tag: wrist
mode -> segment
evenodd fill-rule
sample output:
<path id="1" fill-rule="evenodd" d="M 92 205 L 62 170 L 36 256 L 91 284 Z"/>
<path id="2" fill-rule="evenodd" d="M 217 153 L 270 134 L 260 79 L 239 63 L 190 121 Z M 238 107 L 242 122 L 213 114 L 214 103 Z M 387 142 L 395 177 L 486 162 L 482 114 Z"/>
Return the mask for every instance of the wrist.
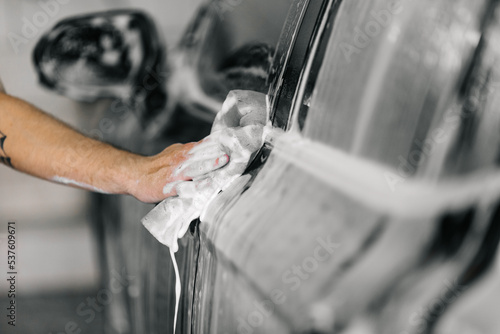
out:
<path id="1" fill-rule="evenodd" d="M 136 197 L 140 187 L 143 182 L 141 181 L 145 174 L 147 169 L 148 161 L 148 157 L 132 154 L 131 154 L 123 159 L 120 170 L 121 170 L 119 178 L 121 179 L 116 181 L 123 186 L 122 194 L 130 195 Z"/>

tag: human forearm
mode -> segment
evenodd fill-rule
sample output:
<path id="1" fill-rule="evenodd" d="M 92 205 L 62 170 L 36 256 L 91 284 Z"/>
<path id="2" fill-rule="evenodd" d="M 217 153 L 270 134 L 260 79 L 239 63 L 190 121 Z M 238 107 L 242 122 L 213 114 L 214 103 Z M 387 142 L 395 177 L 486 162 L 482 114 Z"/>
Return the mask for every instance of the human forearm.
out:
<path id="1" fill-rule="evenodd" d="M 4 161 L 15 169 L 44 179 L 73 183 L 83 188 L 94 189 L 112 193 L 127 193 L 126 184 L 130 183 L 126 178 L 132 176 L 128 171 L 130 165 L 132 166 L 140 160 L 139 156 L 123 151 L 115 149 L 109 145 L 84 136 L 63 123 L 42 112 L 35 107 L 21 100 L 0 93 L 0 131 L 4 134 L 3 147 Z"/>
<path id="2" fill-rule="evenodd" d="M 145 202 L 157 202 L 172 194 L 163 194 L 163 185 L 178 180 L 188 180 L 197 175 L 205 173 L 222 166 L 227 162 L 227 156 L 216 148 L 213 154 L 200 159 L 193 159 L 189 152 L 197 143 L 171 145 L 160 154 L 150 157 L 145 157 L 117 149 L 109 145 L 87 137 L 22 100 L 0 93 L 0 130 L 4 135 L 2 150 L 3 162 L 20 171 L 45 179 L 68 184 L 86 189 L 116 194 L 130 194 Z M 185 173 L 173 173 L 180 164 L 194 168 L 187 168 Z"/>

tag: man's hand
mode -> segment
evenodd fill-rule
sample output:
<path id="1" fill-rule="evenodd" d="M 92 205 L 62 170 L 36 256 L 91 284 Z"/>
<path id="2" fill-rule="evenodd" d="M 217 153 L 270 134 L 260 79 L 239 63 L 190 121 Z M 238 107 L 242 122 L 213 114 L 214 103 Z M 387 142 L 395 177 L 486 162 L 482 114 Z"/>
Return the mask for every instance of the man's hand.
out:
<path id="1" fill-rule="evenodd" d="M 180 181 L 187 181 L 209 173 L 226 165 L 230 158 L 219 147 L 218 143 L 207 140 L 197 143 L 181 144 L 175 144 L 167 148 L 159 154 L 151 157 L 141 157 L 141 160 L 137 166 L 136 172 L 139 177 L 131 182 L 129 193 L 141 201 L 151 203 L 156 203 L 168 197 L 176 195 L 175 187 L 167 186 Z"/>

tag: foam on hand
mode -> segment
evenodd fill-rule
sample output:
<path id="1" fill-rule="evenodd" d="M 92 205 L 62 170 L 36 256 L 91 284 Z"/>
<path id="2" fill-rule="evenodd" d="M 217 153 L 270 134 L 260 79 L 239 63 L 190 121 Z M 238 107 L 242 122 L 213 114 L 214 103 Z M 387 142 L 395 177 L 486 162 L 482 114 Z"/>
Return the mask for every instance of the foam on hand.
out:
<path id="1" fill-rule="evenodd" d="M 149 214 L 142 219 L 144 226 L 163 244 L 171 248 L 175 253 L 178 249 L 178 239 L 184 236 L 191 222 L 200 216 L 202 211 L 217 194 L 229 186 L 236 178 L 240 177 L 246 168 L 254 153 L 258 151 L 263 144 L 266 131 L 262 125 L 250 125 L 244 127 L 228 128 L 212 133 L 205 141 L 210 142 L 218 142 L 221 149 L 230 157 L 227 165 L 210 173 L 195 178 L 191 181 L 178 181 L 167 185 L 164 189 L 164 193 L 169 193 L 175 190 L 178 196 L 168 198 L 155 207 Z M 203 150 L 198 146 L 192 150 L 199 150 L 192 155 L 202 154 Z M 206 159 L 200 158 L 200 162 Z M 204 143 L 198 145 L 203 147 Z"/>
<path id="2" fill-rule="evenodd" d="M 271 126 L 266 125 L 268 117 L 267 113 L 266 98 L 264 94 L 250 91 L 231 91 L 228 96 L 215 120 L 211 134 L 189 152 L 191 157 L 185 163 L 180 165 L 174 174 L 182 173 L 186 176 L 191 177 L 193 181 L 177 181 L 166 185 L 162 192 L 169 194 L 175 190 L 177 196 L 168 198 L 155 207 L 151 212 L 141 220 L 144 225 L 156 239 L 176 252 L 178 248 L 178 239 L 183 237 L 187 231 L 191 222 L 200 216 L 203 210 L 217 194 L 225 189 L 236 179 L 241 176 L 253 156 L 262 146 Z M 210 157 L 220 157 L 216 163 L 224 165 L 229 158 L 229 162 L 224 167 L 208 173 L 202 172 L 211 169 L 204 166 Z"/>

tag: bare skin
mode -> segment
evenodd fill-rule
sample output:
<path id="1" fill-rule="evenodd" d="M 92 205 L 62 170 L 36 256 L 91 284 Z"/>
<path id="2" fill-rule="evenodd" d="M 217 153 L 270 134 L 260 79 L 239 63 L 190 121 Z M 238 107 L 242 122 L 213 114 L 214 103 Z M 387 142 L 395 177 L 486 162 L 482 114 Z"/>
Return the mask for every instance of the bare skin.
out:
<path id="1" fill-rule="evenodd" d="M 214 150 L 214 155 L 193 159 L 193 155 L 189 153 L 198 143 L 176 144 L 168 147 L 162 152 L 154 156 L 147 157 L 120 150 L 102 142 L 87 137 L 23 100 L 2 93 L 2 86 L 0 81 L 0 163 L 22 172 L 47 180 L 62 183 L 89 190 L 113 194 L 128 194 L 146 203 L 156 203 L 170 196 L 174 196 L 175 192 L 163 193 L 164 185 L 175 181 L 186 180 L 208 173 L 225 165 L 229 158 L 221 151 Z M 185 169 L 196 172 L 176 172 L 179 166 L 190 166 L 194 167 Z"/>

